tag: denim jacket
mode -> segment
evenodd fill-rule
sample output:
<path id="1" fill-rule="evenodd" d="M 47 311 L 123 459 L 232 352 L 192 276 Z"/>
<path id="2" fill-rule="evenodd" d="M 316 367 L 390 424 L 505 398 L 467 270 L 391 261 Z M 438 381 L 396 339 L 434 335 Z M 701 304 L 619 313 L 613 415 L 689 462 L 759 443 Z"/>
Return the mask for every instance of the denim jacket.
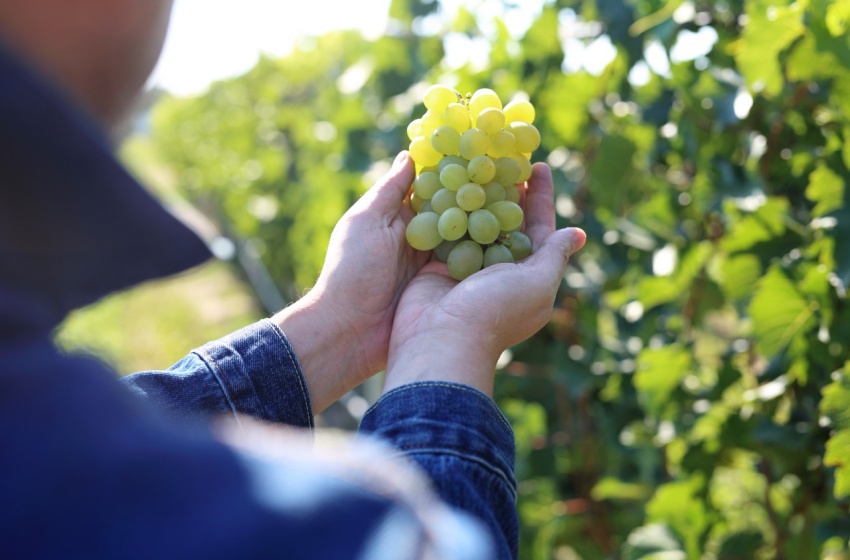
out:
<path id="1" fill-rule="evenodd" d="M 136 373 L 120 380 L 99 361 L 58 351 L 50 334 L 69 311 L 113 291 L 192 267 L 211 256 L 201 240 L 160 206 L 118 163 L 107 140 L 78 107 L 0 45 L 0 559 L 308 558 L 313 559 L 495 559 L 516 557 L 517 537 L 512 429 L 491 399 L 473 388 L 453 383 L 415 383 L 385 393 L 367 412 L 356 435 L 314 431 L 310 400 L 300 365 L 284 332 L 266 319 L 196 349 L 168 369 Z"/>

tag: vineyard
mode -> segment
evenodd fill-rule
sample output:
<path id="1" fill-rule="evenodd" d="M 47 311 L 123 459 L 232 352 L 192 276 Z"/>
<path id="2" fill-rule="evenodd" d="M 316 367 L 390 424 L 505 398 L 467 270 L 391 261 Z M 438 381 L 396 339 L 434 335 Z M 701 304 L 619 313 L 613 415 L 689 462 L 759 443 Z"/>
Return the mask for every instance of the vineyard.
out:
<path id="1" fill-rule="evenodd" d="M 850 171 L 850 1 L 735 0 L 712 2 L 641 0 L 555 0 L 532 12 L 513 2 L 470 2 L 448 15 L 438 1 L 393 0 L 391 29 L 375 41 L 347 31 L 305 40 L 285 59 L 264 58 L 244 76 L 219 82 L 198 98 L 160 97 L 152 108 L 149 142 L 180 195 L 266 268 L 284 302 L 299 297 L 317 278 L 333 224 L 408 145 L 407 125 L 422 113 L 421 98 L 429 84 L 444 84 L 463 92 L 489 87 L 507 101 L 519 95 L 533 104 L 541 140 L 531 159 L 548 163 L 554 171 L 559 226 L 576 225 L 588 232 L 587 245 L 570 264 L 549 326 L 502 357 L 495 396 L 516 430 L 522 559 L 537 560 L 849 559 L 850 547 L 850 209 L 846 186 Z"/>

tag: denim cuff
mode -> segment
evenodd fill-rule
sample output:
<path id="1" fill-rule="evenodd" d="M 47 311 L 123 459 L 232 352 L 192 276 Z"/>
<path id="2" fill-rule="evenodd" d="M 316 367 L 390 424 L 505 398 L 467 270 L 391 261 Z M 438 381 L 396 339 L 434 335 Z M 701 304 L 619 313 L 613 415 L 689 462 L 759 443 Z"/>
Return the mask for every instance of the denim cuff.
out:
<path id="1" fill-rule="evenodd" d="M 428 381 L 407 384 L 387 392 L 368 410 L 361 421 L 360 432 L 382 438 L 406 455 L 429 454 L 451 455 L 474 463 L 490 471 L 504 481 L 515 497 L 516 483 L 514 477 L 515 437 L 509 422 L 492 399 L 477 389 L 460 383 Z"/>
<path id="2" fill-rule="evenodd" d="M 192 352 L 203 360 L 220 385 L 228 403 L 234 412 L 248 414 L 266 421 L 284 423 L 299 427 L 314 427 L 313 412 L 305 378 L 291 345 L 281 329 L 269 319 L 263 319 L 200 347 Z"/>

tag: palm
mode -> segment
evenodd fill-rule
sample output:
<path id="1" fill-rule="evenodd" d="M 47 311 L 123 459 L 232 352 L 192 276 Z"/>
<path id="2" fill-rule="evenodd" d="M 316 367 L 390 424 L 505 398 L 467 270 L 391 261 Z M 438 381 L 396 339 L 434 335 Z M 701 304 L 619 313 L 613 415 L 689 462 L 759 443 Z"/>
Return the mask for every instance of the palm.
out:
<path id="1" fill-rule="evenodd" d="M 526 264 L 500 265 L 485 269 L 459 283 L 450 277 L 444 264 L 434 261 L 421 269 L 410 282 L 396 310 L 394 331 L 390 351 L 422 332 L 443 333 L 446 337 L 478 335 L 478 344 L 488 344 L 492 333 L 504 333 L 495 345 L 494 351 L 500 351 L 525 337 L 522 333 L 539 329 L 547 320 L 551 306 L 549 291 L 525 291 L 522 284 L 527 282 L 528 268 Z"/>
<path id="2" fill-rule="evenodd" d="M 397 306 L 390 343 L 388 373 L 385 389 L 396 387 L 406 382 L 435 379 L 461 381 L 486 391 L 491 389 L 492 369 L 501 351 L 527 338 L 544 326 L 552 312 L 552 306 L 570 254 L 584 243 L 583 231 L 556 230 L 552 177 L 547 166 L 536 163 L 523 200 L 526 212 L 525 231 L 533 243 L 534 251 L 524 262 L 495 265 L 479 271 L 460 282 L 450 278 L 445 264 L 433 261 L 424 266 L 409 282 Z"/>

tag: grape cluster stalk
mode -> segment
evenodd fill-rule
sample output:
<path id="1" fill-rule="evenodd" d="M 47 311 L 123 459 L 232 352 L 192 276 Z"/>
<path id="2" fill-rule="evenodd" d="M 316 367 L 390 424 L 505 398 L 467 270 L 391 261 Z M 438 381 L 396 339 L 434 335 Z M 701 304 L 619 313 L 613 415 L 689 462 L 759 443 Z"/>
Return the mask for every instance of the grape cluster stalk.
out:
<path id="1" fill-rule="evenodd" d="M 504 105 L 495 91 L 484 87 L 464 96 L 452 88 L 437 84 L 426 89 L 423 98 L 425 113 L 408 124 L 409 152 L 417 167 L 409 202 L 416 214 L 406 228 L 406 239 L 415 250 L 433 251 L 437 258 L 447 264 L 449 273 L 455 280 L 462 280 L 485 267 L 500 263 L 514 263 L 531 254 L 531 241 L 521 230 L 524 216 L 520 201 L 520 189 L 531 175 L 531 153 L 540 145 L 540 133 L 533 124 L 535 109 L 529 101 L 519 98 Z"/>

